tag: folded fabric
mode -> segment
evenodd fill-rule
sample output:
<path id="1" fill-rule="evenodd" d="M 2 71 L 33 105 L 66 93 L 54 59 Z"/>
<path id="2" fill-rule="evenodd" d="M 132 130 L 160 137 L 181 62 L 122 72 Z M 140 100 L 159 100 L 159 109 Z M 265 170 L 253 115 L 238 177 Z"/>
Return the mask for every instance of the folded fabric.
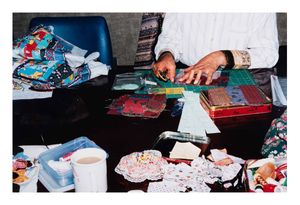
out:
<path id="1" fill-rule="evenodd" d="M 54 87 L 64 79 L 68 77 L 73 73 L 69 66 L 67 65 L 62 61 L 38 61 L 30 60 L 26 62 L 17 67 L 14 71 L 14 76 L 19 76 L 28 79 L 43 83 L 48 83 L 48 81 L 50 85 Z"/>
<path id="2" fill-rule="evenodd" d="M 238 86 L 231 86 L 212 88 L 207 91 L 208 98 L 209 102 L 212 106 L 227 106 L 246 105 L 253 106 L 257 105 L 261 105 L 265 103 L 269 102 L 265 95 L 261 92 L 257 86 L 253 85 L 242 85 Z"/>
<path id="3" fill-rule="evenodd" d="M 65 60 L 64 53 L 70 53 L 76 56 L 84 56 L 87 52 L 87 50 L 80 49 L 80 48 L 70 43 L 56 35 L 52 31 L 52 26 L 47 26 L 40 25 L 33 28 L 27 33 L 20 38 L 15 41 L 13 47 L 13 58 L 20 58 L 45 61 L 44 60 L 52 61 L 55 60 L 61 61 Z"/>
<path id="4" fill-rule="evenodd" d="M 273 120 L 269 129 L 265 137 L 263 145 L 261 150 L 261 154 L 265 157 L 267 157 L 277 159 L 283 159 L 287 158 L 287 110 L 285 110 L 285 111 L 280 118 L 277 118 Z"/>
<path id="5" fill-rule="evenodd" d="M 159 95 L 151 94 L 147 95 L 139 94 L 134 94 L 132 95 L 124 95 L 119 98 L 115 100 L 109 105 L 109 109 L 108 114 L 115 115 L 121 115 L 131 117 L 157 118 L 164 109 L 166 105 L 166 96 L 164 95 Z"/>
<path id="6" fill-rule="evenodd" d="M 31 87 L 35 90 L 49 90 L 57 88 L 62 88 L 74 86 L 101 75 L 107 75 L 109 69 L 106 65 L 96 61 L 100 55 L 99 52 L 95 52 L 86 57 L 85 58 L 86 51 L 75 46 L 56 35 L 52 32 L 51 27 L 46 27 L 41 25 L 36 27 L 20 38 L 15 41 L 13 48 L 13 56 L 17 66 L 14 67 L 13 77 L 23 80 L 30 81 Z"/>

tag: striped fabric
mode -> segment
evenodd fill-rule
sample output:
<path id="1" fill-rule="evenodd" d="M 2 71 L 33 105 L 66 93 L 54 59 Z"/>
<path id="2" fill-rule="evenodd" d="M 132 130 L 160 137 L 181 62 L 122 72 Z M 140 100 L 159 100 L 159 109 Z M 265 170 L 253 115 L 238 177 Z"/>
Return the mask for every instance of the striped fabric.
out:
<path id="1" fill-rule="evenodd" d="M 264 103 L 268 101 L 264 98 L 262 96 L 260 92 L 257 87 L 258 86 L 252 85 L 241 85 L 240 88 L 246 100 L 248 105 L 259 105 Z"/>
<path id="2" fill-rule="evenodd" d="M 134 66 L 137 69 L 150 69 L 151 67 L 152 62 L 155 60 L 154 49 L 159 34 L 160 34 L 162 23 L 164 17 L 164 13 L 144 13 L 142 19 L 137 48 Z"/>
<path id="3" fill-rule="evenodd" d="M 235 52 L 235 62 L 244 62 L 251 61 L 250 68 L 269 68 L 274 66 L 278 59 L 278 36 L 275 13 L 166 13 L 164 20 L 162 30 L 155 48 L 156 60 L 162 52 L 169 51 L 173 54 L 176 60 L 188 65 L 192 65 L 196 63 L 202 58 L 211 52 L 219 50 L 244 51 L 250 54 L 250 59 L 246 58 L 242 53 Z"/>

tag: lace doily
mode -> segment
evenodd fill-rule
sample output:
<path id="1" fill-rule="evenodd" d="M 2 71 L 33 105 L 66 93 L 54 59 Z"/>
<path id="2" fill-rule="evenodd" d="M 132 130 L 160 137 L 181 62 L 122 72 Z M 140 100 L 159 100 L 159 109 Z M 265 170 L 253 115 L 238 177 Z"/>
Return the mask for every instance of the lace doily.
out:
<path id="1" fill-rule="evenodd" d="M 155 150 L 144 150 L 146 151 L 132 153 L 121 158 L 121 159 L 115 170 L 116 173 L 123 175 L 126 180 L 137 183 L 142 182 L 148 179 L 149 180 L 157 180 L 162 178 L 163 174 L 162 165 L 164 165 L 168 164 L 166 160 L 162 158 L 162 154 L 159 151 Z"/>

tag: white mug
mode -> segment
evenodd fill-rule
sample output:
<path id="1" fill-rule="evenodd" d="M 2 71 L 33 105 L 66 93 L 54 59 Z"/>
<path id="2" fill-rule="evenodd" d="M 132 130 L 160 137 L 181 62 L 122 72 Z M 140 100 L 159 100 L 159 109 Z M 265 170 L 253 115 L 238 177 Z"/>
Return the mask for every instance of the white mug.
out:
<path id="1" fill-rule="evenodd" d="M 72 154 L 71 159 L 71 163 L 73 171 L 75 190 L 77 192 L 107 192 L 107 167 L 106 162 L 107 154 L 104 150 L 97 148 L 85 148 L 76 151 Z"/>

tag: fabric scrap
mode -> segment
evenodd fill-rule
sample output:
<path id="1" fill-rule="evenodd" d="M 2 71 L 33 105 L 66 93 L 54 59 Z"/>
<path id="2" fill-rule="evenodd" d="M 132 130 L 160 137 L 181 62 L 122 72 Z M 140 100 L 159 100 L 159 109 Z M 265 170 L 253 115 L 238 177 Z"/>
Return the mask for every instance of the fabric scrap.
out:
<path id="1" fill-rule="evenodd" d="M 211 105 L 216 106 L 227 106 L 231 105 L 231 100 L 227 93 L 225 88 L 224 87 L 221 87 L 217 88 L 213 88 L 208 90 L 208 97 Z"/>
<path id="2" fill-rule="evenodd" d="M 262 104 L 266 102 L 267 102 L 265 98 L 263 98 L 260 92 L 257 87 L 258 86 L 252 85 L 241 85 L 240 88 L 243 94 L 244 95 L 248 105 L 257 105 Z"/>
<path id="3" fill-rule="evenodd" d="M 159 95 L 151 94 L 147 95 L 141 94 L 134 94 L 130 95 L 124 95 L 115 100 L 108 106 L 109 110 L 108 110 L 107 114 L 114 115 L 121 115 L 131 117 L 155 118 L 157 118 L 164 109 L 166 105 L 166 96 L 164 95 Z"/>

